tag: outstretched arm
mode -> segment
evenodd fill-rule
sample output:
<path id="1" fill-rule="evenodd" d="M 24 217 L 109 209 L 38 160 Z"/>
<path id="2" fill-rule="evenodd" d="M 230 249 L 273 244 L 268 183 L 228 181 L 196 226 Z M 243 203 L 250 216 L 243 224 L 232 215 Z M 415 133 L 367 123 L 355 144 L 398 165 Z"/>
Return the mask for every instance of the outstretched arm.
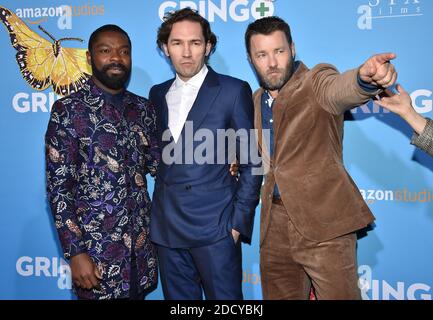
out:
<path id="1" fill-rule="evenodd" d="M 418 134 L 422 133 L 427 123 L 427 120 L 416 112 L 412 105 L 410 96 L 403 88 L 402 86 L 398 85 L 396 87 L 398 93 L 394 93 L 388 89 L 384 91 L 377 103 L 390 111 L 395 113 L 402 117 L 414 130 Z"/>
<path id="2" fill-rule="evenodd" d="M 360 79 L 366 83 L 377 86 L 378 87 L 387 88 L 393 85 L 397 78 L 397 73 L 394 66 L 389 62 L 397 57 L 394 53 L 384 53 L 382 54 L 378 54 L 371 57 L 360 67 L 358 72 Z"/>
<path id="3" fill-rule="evenodd" d="M 396 57 L 393 53 L 384 53 L 372 56 L 363 64 L 359 68 L 350 70 L 340 74 L 332 65 L 324 64 L 317 65 L 312 71 L 312 83 L 316 98 L 319 103 L 324 109 L 332 114 L 341 115 L 346 111 L 367 102 L 370 99 L 378 94 L 384 89 L 394 84 L 397 78 L 397 73 L 390 61 Z"/>
<path id="4" fill-rule="evenodd" d="M 433 156 L 433 122 L 431 119 L 425 118 L 416 112 L 412 105 L 410 95 L 399 85 L 397 85 L 397 95 L 389 90 L 386 90 L 382 93 L 381 97 L 377 102 L 378 104 L 402 117 L 415 131 L 410 143 L 416 146 Z"/>

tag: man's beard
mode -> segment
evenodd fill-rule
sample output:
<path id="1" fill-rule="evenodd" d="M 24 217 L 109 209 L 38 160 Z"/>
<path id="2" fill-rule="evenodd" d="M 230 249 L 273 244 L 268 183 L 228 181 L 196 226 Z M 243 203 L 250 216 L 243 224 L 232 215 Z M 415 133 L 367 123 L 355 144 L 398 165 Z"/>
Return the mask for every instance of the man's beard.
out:
<path id="1" fill-rule="evenodd" d="M 118 90 L 126 87 L 126 84 L 130 76 L 131 70 L 122 64 L 117 63 L 113 63 L 103 66 L 102 69 L 98 69 L 92 59 L 91 63 L 93 76 L 101 82 L 105 86 L 113 90 Z M 108 73 L 108 70 L 114 67 L 119 68 L 125 72 L 122 74 L 115 74 L 110 76 Z"/>
<path id="2" fill-rule="evenodd" d="M 293 71 L 294 65 L 294 61 L 290 60 L 284 69 L 282 68 L 276 68 L 267 70 L 267 72 L 278 71 L 282 74 L 281 75 L 278 79 L 274 80 L 266 79 L 265 75 L 263 75 L 257 72 L 259 79 L 260 86 L 264 89 L 270 91 L 280 90 L 289 80 L 293 74 L 294 70 Z"/>

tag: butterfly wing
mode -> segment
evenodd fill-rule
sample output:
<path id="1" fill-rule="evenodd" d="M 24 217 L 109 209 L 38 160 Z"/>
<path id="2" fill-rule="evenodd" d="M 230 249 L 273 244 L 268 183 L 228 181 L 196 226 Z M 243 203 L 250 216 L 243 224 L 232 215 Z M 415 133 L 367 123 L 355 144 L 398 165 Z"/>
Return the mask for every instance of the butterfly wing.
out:
<path id="1" fill-rule="evenodd" d="M 17 50 L 16 58 L 22 74 L 24 78 L 34 89 L 43 90 L 52 85 L 55 92 L 59 95 L 68 95 L 80 89 L 82 86 L 91 75 L 91 69 L 86 60 L 86 49 L 62 48 L 58 40 L 53 44 L 30 29 L 21 19 L 8 9 L 0 6 L 0 18 L 6 27 L 9 33 L 12 46 Z"/>
<path id="2" fill-rule="evenodd" d="M 11 44 L 17 50 L 16 59 L 20 68 L 20 70 L 25 80 L 34 88 L 38 90 L 45 90 L 50 84 L 49 74 L 50 66 L 50 61 L 52 61 L 54 54 L 53 48 L 51 43 L 28 28 L 24 22 L 12 12 L 4 7 L 0 6 L 0 19 L 6 27 L 9 33 Z"/>
<path id="3" fill-rule="evenodd" d="M 60 47 L 58 56 L 56 58 L 50 75 L 51 77 L 51 83 L 55 92 L 61 96 L 68 95 L 79 90 L 91 75 L 91 69 L 86 59 L 86 49 L 77 49 Z"/>

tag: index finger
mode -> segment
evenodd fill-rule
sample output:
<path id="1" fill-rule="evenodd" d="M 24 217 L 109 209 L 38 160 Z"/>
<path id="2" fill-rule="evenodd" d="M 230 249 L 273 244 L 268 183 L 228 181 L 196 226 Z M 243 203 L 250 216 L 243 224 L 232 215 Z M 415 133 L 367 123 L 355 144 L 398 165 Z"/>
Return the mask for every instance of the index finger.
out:
<path id="1" fill-rule="evenodd" d="M 377 54 L 375 57 L 376 61 L 381 64 L 383 64 L 390 61 L 396 58 L 396 54 L 392 53 L 384 53 L 380 54 Z"/>
<path id="2" fill-rule="evenodd" d="M 386 88 L 386 89 L 382 91 L 379 95 L 380 98 L 389 97 L 391 97 L 395 95 L 395 93 L 391 90 L 388 88 Z"/>

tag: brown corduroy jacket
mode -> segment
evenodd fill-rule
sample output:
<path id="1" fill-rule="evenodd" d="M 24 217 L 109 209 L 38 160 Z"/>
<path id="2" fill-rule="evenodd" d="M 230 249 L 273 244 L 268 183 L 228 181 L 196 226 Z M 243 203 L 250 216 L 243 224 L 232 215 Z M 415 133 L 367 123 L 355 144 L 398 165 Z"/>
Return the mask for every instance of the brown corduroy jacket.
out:
<path id="1" fill-rule="evenodd" d="M 357 77 L 358 69 L 354 69 L 341 74 L 330 64 L 320 64 L 309 70 L 301 61 L 294 74 L 281 90 L 273 105 L 274 149 L 273 155 L 270 160 L 265 140 L 262 139 L 261 95 L 264 89 L 259 89 L 254 93 L 255 115 L 255 127 L 258 131 L 258 140 L 264 162 L 270 165 L 269 171 L 265 176 L 265 181 L 261 192 L 262 206 L 261 211 L 260 246 L 265 238 L 269 224 L 274 186 L 276 182 L 285 207 L 296 228 L 304 237 L 313 241 L 325 241 L 362 228 L 374 221 L 374 216 L 364 201 L 356 185 L 344 168 L 342 157 L 343 124 L 344 112 L 367 101 L 379 92 L 367 93 L 358 84 Z"/>

